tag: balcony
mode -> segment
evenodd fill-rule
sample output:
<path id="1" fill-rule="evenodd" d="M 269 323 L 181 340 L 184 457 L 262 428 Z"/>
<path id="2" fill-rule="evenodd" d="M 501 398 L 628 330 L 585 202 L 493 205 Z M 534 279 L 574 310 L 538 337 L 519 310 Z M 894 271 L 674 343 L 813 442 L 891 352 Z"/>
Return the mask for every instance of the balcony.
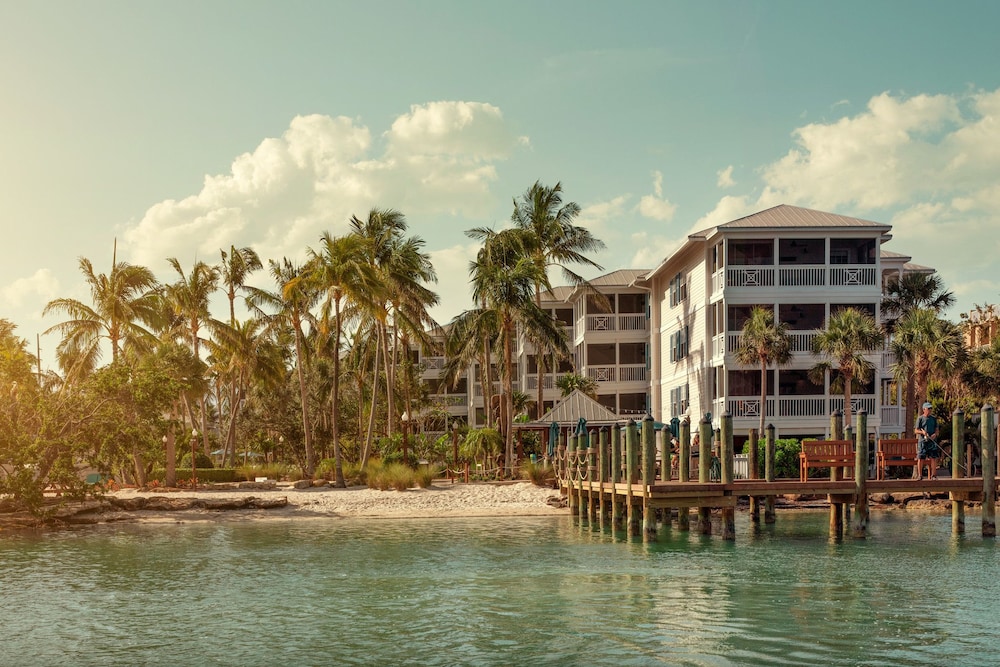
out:
<path id="1" fill-rule="evenodd" d="M 635 382 L 646 383 L 648 380 L 648 370 L 645 364 L 622 364 L 624 365 L 590 366 L 586 368 L 586 372 L 587 376 L 599 383 L 622 382 Z"/>
<path id="2" fill-rule="evenodd" d="M 839 265 L 835 266 L 818 265 L 814 266 L 736 266 L 726 268 L 726 287 L 762 288 L 781 287 L 852 287 L 856 286 L 873 287 L 878 285 L 876 267 L 872 265 Z"/>
<path id="3" fill-rule="evenodd" d="M 788 333 L 791 340 L 791 352 L 812 352 L 813 348 L 813 342 L 819 332 L 817 330 L 801 331 L 789 330 Z M 734 352 L 739 348 L 741 333 L 727 333 L 727 352 Z"/>
<path id="4" fill-rule="evenodd" d="M 586 332 L 602 332 L 625 331 L 645 332 L 649 330 L 648 321 L 645 314 L 598 314 L 586 316 Z"/>
<path id="5" fill-rule="evenodd" d="M 826 417 L 836 410 L 842 410 L 844 403 L 843 396 L 791 396 L 767 397 L 767 418 L 807 418 Z M 734 396 L 727 399 L 725 403 L 726 409 L 736 418 L 760 418 L 760 397 Z M 852 415 L 856 415 L 859 411 L 864 410 L 870 415 L 874 415 L 876 399 L 874 395 L 861 395 L 852 397 Z M 775 401 L 777 401 L 777 412 L 775 412 Z"/>

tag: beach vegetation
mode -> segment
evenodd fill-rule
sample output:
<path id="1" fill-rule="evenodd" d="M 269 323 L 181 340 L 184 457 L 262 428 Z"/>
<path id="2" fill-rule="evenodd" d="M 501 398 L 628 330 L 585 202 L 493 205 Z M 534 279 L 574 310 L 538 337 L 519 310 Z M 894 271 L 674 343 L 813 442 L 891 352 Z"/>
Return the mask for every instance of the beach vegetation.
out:
<path id="1" fill-rule="evenodd" d="M 775 475 L 777 479 L 786 478 L 799 479 L 799 455 L 801 451 L 801 440 L 790 438 L 788 439 L 776 439 L 775 444 Z M 757 445 L 758 449 L 758 478 L 763 480 L 765 469 L 765 453 L 766 439 L 760 438 Z M 744 445 L 742 453 L 749 454 L 751 445 L 748 440 Z"/>
<path id="2" fill-rule="evenodd" d="M 551 464 L 544 462 L 535 462 L 527 460 L 521 464 L 521 476 L 536 486 L 549 488 L 555 486 L 555 470 Z"/>

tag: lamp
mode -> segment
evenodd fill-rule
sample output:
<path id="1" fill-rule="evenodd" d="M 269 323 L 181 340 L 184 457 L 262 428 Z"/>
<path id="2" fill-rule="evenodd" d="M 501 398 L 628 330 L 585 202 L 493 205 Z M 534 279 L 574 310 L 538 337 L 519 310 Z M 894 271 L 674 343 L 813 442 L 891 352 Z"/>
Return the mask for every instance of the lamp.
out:
<path id="1" fill-rule="evenodd" d="M 196 448 L 198 432 L 195 428 L 192 428 L 191 435 L 191 456 L 192 476 L 191 481 L 192 485 L 192 489 L 197 489 L 196 457 Z"/>

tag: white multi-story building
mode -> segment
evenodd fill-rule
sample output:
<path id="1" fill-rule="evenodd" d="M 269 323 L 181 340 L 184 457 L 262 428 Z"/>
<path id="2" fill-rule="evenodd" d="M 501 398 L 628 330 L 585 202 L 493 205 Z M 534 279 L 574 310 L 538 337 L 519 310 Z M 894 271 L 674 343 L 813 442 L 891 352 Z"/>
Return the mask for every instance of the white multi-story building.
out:
<path id="1" fill-rule="evenodd" d="M 653 359 L 650 387 L 654 416 L 662 420 L 687 414 L 694 421 L 711 412 L 716 422 L 723 411 L 733 415 L 736 435 L 758 425 L 760 412 L 761 376 L 759 368 L 737 364 L 734 355 L 743 325 L 756 304 L 772 308 L 792 336 L 792 361 L 767 373 L 767 421 L 775 425 L 780 436 L 827 436 L 831 411 L 843 409 L 843 395 L 831 391 L 829 374 L 821 385 L 811 382 L 808 371 L 820 361 L 812 352 L 812 342 L 830 315 L 846 307 L 858 308 L 880 321 L 880 303 L 886 282 L 905 271 L 933 271 L 910 263 L 907 256 L 880 250 L 890 238 L 890 225 L 792 206 L 782 205 L 692 234 L 679 249 L 636 284 L 651 289 L 651 355 Z M 877 369 L 874 379 L 852 397 L 852 411 L 866 410 L 871 433 L 901 432 L 903 417 L 898 391 L 888 370 L 893 360 L 881 350 L 868 356 Z"/>
<path id="2" fill-rule="evenodd" d="M 541 378 L 545 410 L 559 401 L 558 377 L 574 370 L 597 381 L 599 403 L 622 416 L 649 412 L 663 422 L 686 415 L 697 421 L 704 413 L 732 413 L 737 434 L 743 436 L 760 421 L 760 368 L 738 365 L 734 355 L 744 323 L 755 305 L 770 306 L 791 332 L 793 354 L 790 363 L 768 370 L 767 421 L 776 425 L 779 436 L 828 436 L 830 413 L 843 407 L 842 393 L 831 391 L 829 375 L 821 385 L 811 382 L 808 371 L 820 361 L 812 352 L 812 341 L 832 313 L 853 306 L 881 320 L 880 305 L 887 283 L 907 272 L 934 272 L 930 268 L 911 263 L 909 256 L 881 249 L 890 238 L 890 225 L 792 206 L 782 205 L 693 234 L 654 270 L 616 270 L 589 282 L 607 298 L 607 304 L 584 288 L 558 287 L 544 294 L 542 306 L 564 326 L 572 357 L 554 365 L 550 360 Z M 874 378 L 852 396 L 852 413 L 866 410 L 871 433 L 897 433 L 903 430 L 902 392 L 891 376 L 892 355 L 881 350 L 868 356 L 877 369 Z M 418 358 L 435 402 L 446 405 L 450 416 L 479 427 L 485 423 L 479 365 L 470 368 L 456 387 L 446 387 L 439 379 L 445 360 L 440 352 L 420 352 Z M 516 345 L 515 389 L 536 398 L 539 375 L 534 346 L 522 335 Z M 501 390 L 498 374 L 494 374 L 495 394 Z"/>

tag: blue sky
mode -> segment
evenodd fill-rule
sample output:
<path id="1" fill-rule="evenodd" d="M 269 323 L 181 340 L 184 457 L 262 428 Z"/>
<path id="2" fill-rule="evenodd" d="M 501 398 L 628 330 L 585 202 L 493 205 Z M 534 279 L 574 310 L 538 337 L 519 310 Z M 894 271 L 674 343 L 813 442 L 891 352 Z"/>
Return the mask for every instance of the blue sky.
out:
<path id="1" fill-rule="evenodd" d="M 29 341 L 55 321 L 40 317 L 45 302 L 56 297 L 87 298 L 76 263 L 82 255 L 107 272 L 115 237 L 120 259 L 149 265 L 163 281 L 174 279 L 164 259 L 215 261 L 221 247 L 253 245 L 264 258 L 302 257 L 324 230 L 342 234 L 351 214 L 362 216 L 373 206 L 399 208 L 426 243 L 439 271 L 442 304 L 434 313 L 443 322 L 467 306 L 466 264 L 476 249 L 462 232 L 474 226 L 500 226 L 510 217 L 511 200 L 537 180 L 563 183 L 567 197 L 584 207 L 580 219 L 610 246 L 597 258 L 607 269 L 653 267 L 692 231 L 785 202 L 893 224 L 892 249 L 938 269 L 959 300 L 951 315 L 1000 298 L 997 263 L 1000 199 L 1000 2 L 633 2 L 597 4 L 574 2 L 28 2 L 0 1 L 0 224 L 4 240 L 0 276 L 0 316 L 13 320 Z M 59 342 L 51 335 L 42 337 L 43 357 Z"/>

